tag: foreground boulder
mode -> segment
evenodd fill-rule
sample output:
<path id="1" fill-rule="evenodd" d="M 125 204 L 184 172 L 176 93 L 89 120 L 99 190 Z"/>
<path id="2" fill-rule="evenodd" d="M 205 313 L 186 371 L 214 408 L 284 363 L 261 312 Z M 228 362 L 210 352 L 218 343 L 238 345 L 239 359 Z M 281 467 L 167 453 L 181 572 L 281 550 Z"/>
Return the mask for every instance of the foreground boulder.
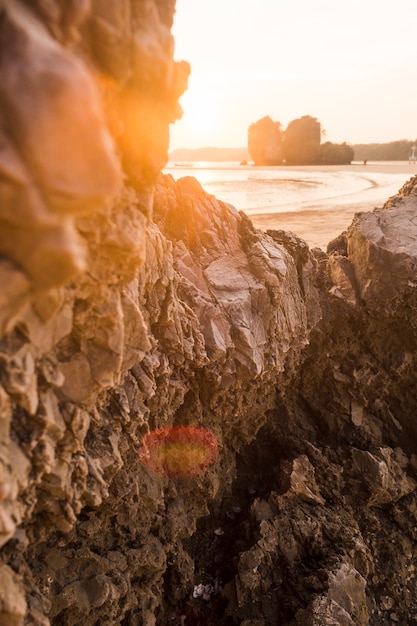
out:
<path id="1" fill-rule="evenodd" d="M 2 342 L 4 405 L 4 554 L 8 561 L 18 551 L 21 573 L 37 579 L 28 613 L 34 621 L 39 610 L 54 623 L 72 623 L 73 619 L 111 624 L 123 618 L 152 623 L 165 603 L 186 598 L 192 578 L 192 563 L 181 542 L 192 534 L 198 518 L 206 515 L 209 500 L 220 500 L 229 492 L 235 475 L 235 454 L 253 439 L 296 369 L 313 321 L 320 317 L 318 293 L 314 285 L 315 260 L 307 251 L 298 267 L 291 254 L 267 235 L 255 230 L 245 216 L 205 193 L 194 179 L 161 179 L 155 195 L 155 223 L 147 227 L 146 262 L 130 283 L 112 278 L 104 263 L 92 265 L 92 272 L 102 272 L 102 282 L 81 279 L 75 289 L 66 290 L 45 324 L 34 310 L 28 311 Z M 138 451 L 142 437 L 152 429 L 175 423 L 205 426 L 215 435 L 221 450 L 219 460 L 205 474 L 180 482 L 152 474 L 139 462 Z M 118 218 L 123 224 L 130 211 L 130 204 L 118 203 Z M 179 581 L 167 597 L 161 590 L 172 575 Z M 94 246 L 97 233 L 91 235 L 83 228 L 88 244 Z M 302 294 L 310 293 L 309 312 Z"/>
<path id="2" fill-rule="evenodd" d="M 191 177 L 178 181 L 157 175 L 166 158 L 169 124 L 179 113 L 177 100 L 186 83 L 189 66 L 172 61 L 172 1 L 68 2 L 56 6 L 43 2 L 4 2 L 2 31 L 7 47 L 0 95 L 7 134 L 3 156 L 0 219 L 5 232 L 19 234 L 13 246 L 7 236 L 1 237 L 0 357 L 0 623 L 15 625 L 224 624 L 310 626 L 417 624 L 415 562 L 417 457 L 415 452 L 416 374 L 415 224 L 417 220 L 417 178 L 413 179 L 381 209 L 356 216 L 350 228 L 324 251 L 312 250 L 293 233 L 256 230 L 245 215 L 210 195 Z M 208 464 L 180 479 L 154 470 L 138 456 L 144 441 L 174 425 L 207 433 L 217 452 Z M 66 133 L 61 117 L 69 108 L 76 131 L 87 136 L 85 147 L 68 137 L 68 151 L 59 142 Z M 54 83 L 57 99 L 49 102 L 48 80 Z"/>

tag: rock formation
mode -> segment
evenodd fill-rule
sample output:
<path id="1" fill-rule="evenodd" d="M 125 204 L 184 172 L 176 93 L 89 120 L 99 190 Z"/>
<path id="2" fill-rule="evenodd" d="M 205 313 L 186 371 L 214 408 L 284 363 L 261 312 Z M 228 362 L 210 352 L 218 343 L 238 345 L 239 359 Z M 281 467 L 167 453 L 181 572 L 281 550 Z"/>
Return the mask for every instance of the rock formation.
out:
<path id="1" fill-rule="evenodd" d="M 230 624 L 308 626 L 417 624 L 415 555 L 417 457 L 415 451 L 417 306 L 416 297 L 417 177 L 380 209 L 356 216 L 350 228 L 324 250 L 312 250 L 292 233 L 257 231 L 243 213 L 205 193 L 195 179 L 174 180 L 159 175 L 168 151 L 168 124 L 180 114 L 177 101 L 186 84 L 188 65 L 173 62 L 173 0 L 67 1 L 58 2 L 2 0 L 0 95 L 2 121 L 0 229 L 0 624 L 17 626 Z M 155 474 L 139 461 L 138 450 L 148 432 L 173 425 L 206 427 L 217 439 L 220 455 L 205 473 L 180 479 Z"/>

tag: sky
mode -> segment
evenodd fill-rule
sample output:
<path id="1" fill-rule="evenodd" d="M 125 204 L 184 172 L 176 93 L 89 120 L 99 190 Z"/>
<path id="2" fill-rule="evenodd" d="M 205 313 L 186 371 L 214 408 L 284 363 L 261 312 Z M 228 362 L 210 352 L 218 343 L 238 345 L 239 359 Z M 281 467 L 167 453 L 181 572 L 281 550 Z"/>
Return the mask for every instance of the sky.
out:
<path id="1" fill-rule="evenodd" d="M 417 38 L 416 33 L 417 5 L 414 0 L 228 0 L 176 0 L 176 12 L 174 20 L 175 60 L 188 60 L 191 66 L 188 90 L 179 100 L 184 112 L 182 119 L 171 126 L 171 149 L 206 147 L 243 147 L 247 145 L 248 126 L 267 115 L 285 127 L 294 119 L 307 115 L 317 118 L 326 134 L 322 141 L 357 143 L 381 143 L 402 139 L 416 140 L 417 136 Z"/>

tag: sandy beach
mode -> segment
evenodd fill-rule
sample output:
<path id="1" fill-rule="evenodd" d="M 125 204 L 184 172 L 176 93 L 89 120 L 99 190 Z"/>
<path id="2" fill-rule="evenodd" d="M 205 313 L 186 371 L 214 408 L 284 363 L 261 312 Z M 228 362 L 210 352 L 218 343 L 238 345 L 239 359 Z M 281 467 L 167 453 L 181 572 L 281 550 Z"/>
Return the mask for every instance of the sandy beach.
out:
<path id="1" fill-rule="evenodd" d="M 291 231 L 306 241 L 311 248 L 318 247 L 326 251 L 328 243 L 343 232 L 351 224 L 354 214 L 360 211 L 368 211 L 374 208 L 374 204 L 364 207 L 360 207 L 356 204 L 351 204 L 337 210 L 315 209 L 293 212 L 287 212 L 270 215 L 250 217 L 255 226 L 263 230 L 276 229 Z"/>
<path id="2" fill-rule="evenodd" d="M 251 219 L 256 226 L 264 230 L 271 229 L 280 229 L 293 232 L 307 241 L 311 248 L 316 247 L 326 250 L 328 243 L 344 231 L 351 223 L 355 213 L 371 211 L 376 207 L 382 207 L 386 200 L 393 195 L 412 177 L 417 174 L 417 164 L 402 162 L 395 163 L 391 162 L 387 163 L 380 162 L 367 164 L 354 164 L 347 166 L 323 166 L 315 168 L 320 171 L 340 171 L 344 169 L 367 174 L 372 181 L 372 173 L 403 174 L 403 182 L 399 184 L 397 189 L 393 188 L 390 194 L 385 187 L 371 187 L 368 191 L 346 198 L 346 204 L 338 202 L 335 206 L 328 202 L 323 205 L 318 204 L 296 212 L 287 212 L 271 213 L 263 215 L 252 215 Z M 303 166 L 296 169 L 303 170 Z"/>

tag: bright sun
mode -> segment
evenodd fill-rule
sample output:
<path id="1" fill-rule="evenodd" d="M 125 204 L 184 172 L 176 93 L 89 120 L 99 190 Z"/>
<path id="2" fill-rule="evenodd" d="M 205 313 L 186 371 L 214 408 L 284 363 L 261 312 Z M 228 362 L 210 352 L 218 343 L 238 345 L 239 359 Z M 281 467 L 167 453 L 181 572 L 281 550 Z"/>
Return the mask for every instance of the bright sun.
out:
<path id="1" fill-rule="evenodd" d="M 218 118 L 216 108 L 209 99 L 202 95 L 198 94 L 186 93 L 181 100 L 181 105 L 184 111 L 181 123 L 188 128 L 193 135 L 203 138 L 207 137 L 215 130 L 218 123 Z"/>

